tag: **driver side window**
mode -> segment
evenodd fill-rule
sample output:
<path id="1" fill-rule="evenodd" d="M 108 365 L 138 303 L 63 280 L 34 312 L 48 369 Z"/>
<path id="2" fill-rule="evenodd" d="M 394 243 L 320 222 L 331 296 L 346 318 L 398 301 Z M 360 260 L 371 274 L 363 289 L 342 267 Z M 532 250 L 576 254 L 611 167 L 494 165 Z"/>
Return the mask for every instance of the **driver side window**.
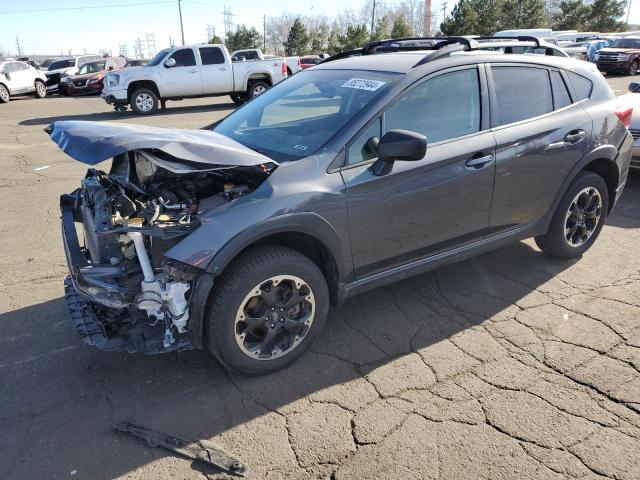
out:
<path id="1" fill-rule="evenodd" d="M 195 56 L 193 50 L 189 48 L 190 49 L 181 49 L 174 52 L 169 58 L 174 58 L 176 62 L 175 67 L 183 67 L 194 66 L 196 65 Z"/>
<path id="2" fill-rule="evenodd" d="M 348 150 L 347 160 L 347 164 L 350 165 L 356 164 L 364 161 L 376 159 L 378 154 L 378 145 L 381 134 L 381 120 L 379 118 L 362 132 L 356 138 L 352 143 Z"/>

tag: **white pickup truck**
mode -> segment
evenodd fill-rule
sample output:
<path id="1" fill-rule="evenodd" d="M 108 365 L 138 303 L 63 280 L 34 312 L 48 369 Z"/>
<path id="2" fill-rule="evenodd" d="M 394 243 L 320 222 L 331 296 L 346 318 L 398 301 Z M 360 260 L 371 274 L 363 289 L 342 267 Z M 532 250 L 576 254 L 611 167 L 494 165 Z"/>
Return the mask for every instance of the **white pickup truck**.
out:
<path id="1" fill-rule="evenodd" d="M 279 57 L 272 55 L 267 55 L 263 54 L 262 50 L 258 48 L 254 48 L 250 49 L 244 49 L 235 51 L 231 53 L 232 58 L 234 62 L 243 61 L 257 61 L 282 59 L 283 57 Z M 299 56 L 289 56 L 284 58 L 287 66 L 287 71 L 289 76 L 293 75 L 301 70 L 301 61 Z"/>
<path id="2" fill-rule="evenodd" d="M 125 111 L 128 104 L 137 114 L 150 114 L 155 112 L 160 104 L 164 108 L 166 100 L 179 100 L 187 98 L 230 95 L 234 102 L 240 103 L 257 96 L 287 77 L 287 66 L 283 58 L 251 62 L 232 62 L 231 57 L 225 46 L 218 44 L 199 44 L 201 45 L 174 47 L 159 51 L 150 62 L 143 66 L 123 69 L 105 76 L 102 97 L 118 111 Z"/>

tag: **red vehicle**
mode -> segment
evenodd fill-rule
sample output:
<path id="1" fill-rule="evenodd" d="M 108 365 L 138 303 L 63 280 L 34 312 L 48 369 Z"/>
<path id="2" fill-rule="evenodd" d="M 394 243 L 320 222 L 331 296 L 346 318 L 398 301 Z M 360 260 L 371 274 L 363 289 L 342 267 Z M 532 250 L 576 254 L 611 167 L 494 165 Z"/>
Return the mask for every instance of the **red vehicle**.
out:
<path id="1" fill-rule="evenodd" d="M 123 68 L 127 59 L 120 57 L 109 57 L 103 59 L 86 63 L 82 65 L 76 75 L 62 77 L 59 86 L 59 92 L 65 95 L 92 94 L 90 93 L 100 94 L 103 88 L 103 79 L 105 74 L 110 71 Z"/>
<path id="2" fill-rule="evenodd" d="M 300 58 L 300 66 L 302 70 L 305 70 L 318 64 L 322 61 L 322 57 L 321 59 L 318 55 L 310 55 L 308 56 L 304 56 Z"/>

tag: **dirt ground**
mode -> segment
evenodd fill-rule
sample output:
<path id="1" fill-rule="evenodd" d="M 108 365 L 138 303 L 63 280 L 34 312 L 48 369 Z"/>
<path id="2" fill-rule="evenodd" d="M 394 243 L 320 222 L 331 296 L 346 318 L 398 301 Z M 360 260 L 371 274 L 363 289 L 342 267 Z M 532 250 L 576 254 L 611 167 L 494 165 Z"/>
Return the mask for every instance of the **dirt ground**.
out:
<path id="1" fill-rule="evenodd" d="M 63 119 L 112 120 L 181 128 L 200 127 L 226 115 L 234 107 L 227 98 L 170 103 L 167 111 L 148 118 L 114 114 L 99 98 L 49 98 L 42 100 L 24 98 L 0 106 L 0 253 L 0 473 L 5 479 L 224 478 L 218 471 L 113 432 L 112 423 L 125 420 L 192 439 L 210 439 L 239 456 L 248 467 L 248 479 L 307 478 L 575 479 L 590 478 L 640 479 L 640 175 L 633 175 L 616 210 L 593 248 L 579 261 L 562 262 L 545 258 L 530 240 L 353 298 L 331 316 L 322 337 L 293 367 L 263 378 L 248 378 L 226 373 L 208 353 L 199 351 L 155 356 L 103 353 L 85 346 L 70 326 L 65 309 L 62 283 L 67 270 L 60 240 L 58 196 L 76 188 L 86 168 L 60 152 L 42 130 L 48 123 Z M 611 81 L 622 94 L 630 78 L 618 76 Z"/>

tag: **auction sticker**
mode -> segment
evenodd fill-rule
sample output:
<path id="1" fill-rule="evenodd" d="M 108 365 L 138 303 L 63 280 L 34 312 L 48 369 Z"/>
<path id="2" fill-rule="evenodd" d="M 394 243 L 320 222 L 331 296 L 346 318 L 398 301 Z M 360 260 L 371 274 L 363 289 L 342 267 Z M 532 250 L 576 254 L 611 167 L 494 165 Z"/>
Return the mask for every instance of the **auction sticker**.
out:
<path id="1" fill-rule="evenodd" d="M 387 82 L 366 79 L 352 78 L 343 84 L 342 87 L 351 88 L 370 91 L 374 91 L 378 89 L 383 86 Z"/>

